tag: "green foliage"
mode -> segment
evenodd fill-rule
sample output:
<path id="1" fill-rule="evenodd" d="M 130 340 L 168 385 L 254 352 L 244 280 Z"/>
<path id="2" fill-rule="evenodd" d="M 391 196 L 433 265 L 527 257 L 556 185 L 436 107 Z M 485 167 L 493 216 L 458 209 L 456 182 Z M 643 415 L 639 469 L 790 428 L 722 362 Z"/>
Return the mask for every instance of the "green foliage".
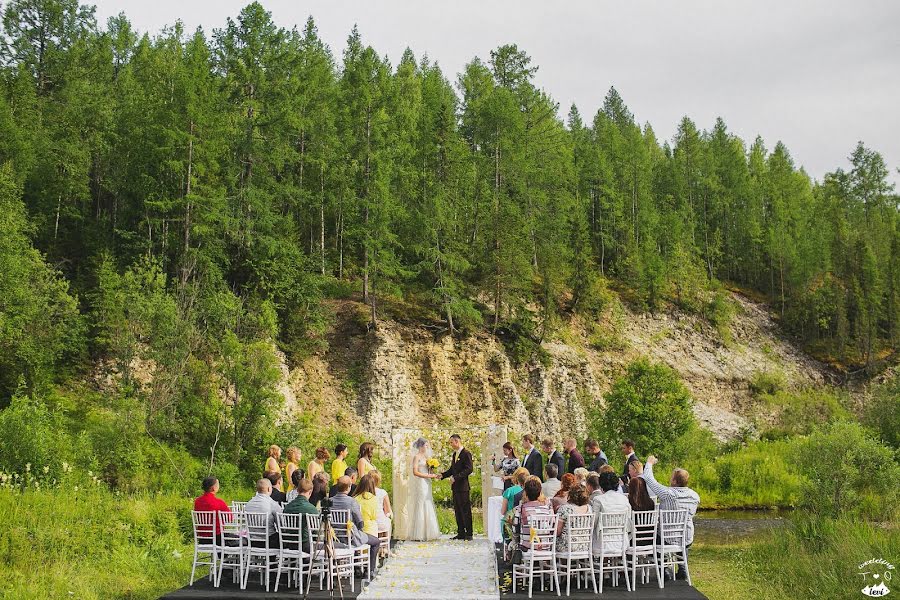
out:
<path id="1" fill-rule="evenodd" d="M 0 472 L 23 474 L 33 469 L 34 473 L 41 473 L 45 465 L 50 467 L 50 477 L 60 477 L 60 457 L 69 457 L 70 440 L 44 403 L 34 400 L 26 396 L 17 395 L 12 398 L 12 403 L 0 412 Z"/>
<path id="2" fill-rule="evenodd" d="M 750 391 L 754 396 L 769 395 L 773 395 L 784 389 L 787 384 L 784 374 L 779 371 L 757 371 L 752 375 L 749 383 Z"/>
<path id="3" fill-rule="evenodd" d="M 812 513 L 820 516 L 835 517 L 846 515 L 880 518 L 895 514 L 897 502 L 900 497 L 900 468 L 893 450 L 885 446 L 861 425 L 851 422 L 837 422 L 818 429 L 797 446 L 797 468 L 805 478 L 801 496 L 801 505 Z"/>
<path id="4" fill-rule="evenodd" d="M 891 378 L 876 388 L 871 398 L 865 407 L 862 422 L 879 434 L 883 442 L 891 446 L 896 450 L 900 449 L 900 375 L 896 374 Z"/>
<path id="5" fill-rule="evenodd" d="M 664 365 L 651 363 L 645 359 L 638 359 L 629 365 L 625 374 L 616 381 L 604 400 L 605 409 L 594 410 L 590 416 L 590 431 L 609 448 L 616 448 L 623 438 L 631 438 L 642 451 L 664 456 L 671 455 L 675 441 L 689 430 L 694 422 L 691 397 L 675 371 Z"/>
<path id="6" fill-rule="evenodd" d="M 824 389 L 810 389 L 791 392 L 777 389 L 772 393 L 764 393 L 759 397 L 768 407 L 774 417 L 774 424 L 763 433 L 763 437 L 773 438 L 810 433 L 815 426 L 838 420 L 846 420 L 850 418 L 850 413 L 845 407 L 846 401 L 838 393 Z"/>

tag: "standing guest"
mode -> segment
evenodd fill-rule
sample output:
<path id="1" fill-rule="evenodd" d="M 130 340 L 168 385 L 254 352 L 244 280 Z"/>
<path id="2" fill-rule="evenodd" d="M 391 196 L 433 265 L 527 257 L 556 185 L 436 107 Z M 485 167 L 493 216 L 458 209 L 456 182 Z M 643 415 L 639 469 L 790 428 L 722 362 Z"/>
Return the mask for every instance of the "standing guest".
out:
<path id="1" fill-rule="evenodd" d="M 556 551 L 560 553 L 571 552 L 580 552 L 587 551 L 589 545 L 588 541 L 575 545 L 571 544 L 568 535 L 568 531 L 565 526 L 571 515 L 590 514 L 591 508 L 588 502 L 588 495 L 585 486 L 581 485 L 575 485 L 569 491 L 568 498 L 568 502 L 559 509 L 556 529 L 557 539 Z"/>
<path id="2" fill-rule="evenodd" d="M 290 446 L 285 453 L 287 461 L 285 472 L 286 484 L 285 493 L 289 492 L 293 489 L 292 478 L 293 473 L 298 470 L 301 458 L 301 451 L 295 446 Z"/>
<path id="3" fill-rule="evenodd" d="M 351 485 L 348 495 L 353 495 L 355 491 L 357 486 L 358 476 L 358 471 L 353 467 L 347 467 L 345 470 L 344 476 L 348 477 L 350 481 Z M 331 486 L 329 493 L 329 497 L 333 498 L 337 492 L 337 484 Z"/>
<path id="4" fill-rule="evenodd" d="M 273 444 L 268 448 L 268 454 L 263 471 L 264 473 L 275 472 L 281 472 L 281 467 L 279 463 L 282 452 L 281 448 L 277 445 Z"/>
<path id="5" fill-rule="evenodd" d="M 353 524 L 351 535 L 352 546 L 358 546 L 366 544 L 370 546 L 370 565 L 372 577 L 376 574 L 378 553 L 380 546 L 380 542 L 377 535 L 371 535 L 365 532 L 360 505 L 348 495 L 351 485 L 350 478 L 346 475 L 339 478 L 336 484 L 336 493 L 332 500 L 334 510 L 350 510 L 350 520 Z"/>
<path id="6" fill-rule="evenodd" d="M 315 475 L 312 480 L 313 487 L 309 502 L 315 506 L 319 505 L 322 499 L 328 496 L 328 488 L 329 476 L 323 471 L 321 471 Z"/>
<path id="7" fill-rule="evenodd" d="M 344 476 L 347 466 L 345 460 L 349 452 L 348 447 L 344 444 L 338 443 L 335 448 L 335 458 L 331 466 L 332 484 L 336 484 L 340 477 Z"/>
<path id="8" fill-rule="evenodd" d="M 317 474 L 325 471 L 325 463 L 329 460 L 330 456 L 328 449 L 323 446 L 321 446 L 316 449 L 314 459 L 308 464 L 307 473 L 308 478 L 313 482 L 316 475 Z"/>
<path id="9" fill-rule="evenodd" d="M 624 439 L 621 445 L 621 449 L 623 454 L 626 458 L 621 477 L 624 485 L 627 485 L 629 477 L 629 467 L 632 462 L 639 460 L 634 451 L 634 442 L 629 439 Z"/>
<path id="10" fill-rule="evenodd" d="M 559 473 L 565 473 L 565 458 L 562 453 L 555 449 L 555 445 L 552 439 L 546 437 L 542 442 L 542 450 L 548 457 L 547 459 L 548 463 L 553 463 L 557 465 Z"/>
<path id="11" fill-rule="evenodd" d="M 210 511 L 214 512 L 214 532 L 217 537 L 220 530 L 218 512 L 231 512 L 227 504 L 216 495 L 220 488 L 218 479 L 214 477 L 206 477 L 202 482 L 203 494 L 194 500 L 194 511 Z"/>
<path id="12" fill-rule="evenodd" d="M 588 467 L 588 471 L 598 473 L 600 472 L 600 468 L 608 463 L 607 457 L 600 447 L 599 443 L 596 440 L 590 439 L 586 441 L 585 446 L 586 452 L 592 457 L 592 461 Z"/>
<path id="13" fill-rule="evenodd" d="M 371 471 L 375 470 L 374 466 L 371 462 L 374 452 L 374 445 L 370 442 L 365 442 L 360 446 L 358 459 L 356 468 L 360 479 L 366 476 Z"/>
<path id="14" fill-rule="evenodd" d="M 280 471 L 275 472 L 268 472 L 263 476 L 270 481 L 272 485 L 271 499 L 278 503 L 282 503 L 286 502 L 286 494 L 280 489 L 282 482 L 282 476 Z"/>
<path id="15" fill-rule="evenodd" d="M 310 501 L 313 490 L 313 484 L 310 480 L 303 478 L 299 478 L 293 491 L 296 497 L 283 508 L 284 514 L 307 514 L 318 515 L 319 511 Z M 307 533 L 307 527 L 306 518 L 302 518 L 301 523 L 302 533 L 301 538 L 303 551 L 309 552 L 309 541 Z"/>
<path id="16" fill-rule="evenodd" d="M 377 519 L 378 509 L 378 499 L 376 493 L 374 480 L 370 473 L 360 478 L 359 483 L 354 491 L 351 495 L 359 505 L 361 513 L 364 523 L 363 530 L 370 535 L 377 537 L 378 533 L 378 523 Z"/>
<path id="17" fill-rule="evenodd" d="M 688 548 L 692 545 L 694 534 L 693 518 L 698 508 L 700 501 L 699 495 L 695 491 L 688 487 L 689 475 L 687 470 L 679 468 L 673 470 L 670 480 L 670 487 L 661 484 L 654 478 L 653 467 L 659 460 L 653 455 L 647 457 L 646 465 L 641 476 L 644 480 L 649 491 L 657 496 L 660 510 L 687 510 L 688 517 L 685 535 L 685 543 Z M 684 577 L 683 571 L 679 570 L 677 579 Z"/>
<path id="18" fill-rule="evenodd" d="M 273 490 L 271 481 L 267 478 L 259 479 L 256 485 L 256 495 L 248 501 L 245 507 L 245 513 L 264 513 L 268 515 L 267 522 L 270 548 L 279 548 L 279 538 L 276 527 L 277 517 L 282 511 L 282 507 L 271 498 L 272 490 Z"/>
<path id="19" fill-rule="evenodd" d="M 574 473 L 576 469 L 585 467 L 585 462 L 583 457 L 577 448 L 575 440 L 571 438 L 567 438 L 563 444 L 564 451 L 568 458 L 566 468 L 566 472 L 570 473 Z"/>
<path id="20" fill-rule="evenodd" d="M 382 478 L 381 474 L 378 470 L 374 470 L 370 474 L 375 485 L 375 493 L 378 499 L 378 509 L 376 517 L 378 524 L 378 532 L 387 532 L 387 538 L 391 537 L 392 524 L 391 520 L 393 516 L 389 495 L 385 490 L 381 488 Z"/>
<path id="21" fill-rule="evenodd" d="M 553 498 L 560 489 L 562 484 L 558 476 L 559 474 L 557 465 L 553 463 L 548 463 L 545 468 L 547 479 L 542 485 L 542 492 L 544 497 L 548 499 Z"/>
<path id="22" fill-rule="evenodd" d="M 507 442 L 502 447 L 504 455 L 499 464 L 496 463 L 496 457 L 492 455 L 492 465 L 495 472 L 500 472 L 504 484 L 503 489 L 505 490 L 512 486 L 512 474 L 520 467 L 520 463 L 515 454 L 514 448 L 511 443 Z"/>
<path id="23" fill-rule="evenodd" d="M 534 446 L 534 439 L 529 433 L 522 437 L 524 452 L 522 466 L 528 470 L 531 475 L 539 477 L 543 482 L 543 458 L 538 450 Z"/>
<path id="24" fill-rule="evenodd" d="M 570 490 L 576 483 L 575 475 L 566 473 L 562 476 L 560 489 L 551 500 L 551 505 L 555 513 L 558 512 L 559 508 L 565 504 L 568 500 L 568 495 Z"/>

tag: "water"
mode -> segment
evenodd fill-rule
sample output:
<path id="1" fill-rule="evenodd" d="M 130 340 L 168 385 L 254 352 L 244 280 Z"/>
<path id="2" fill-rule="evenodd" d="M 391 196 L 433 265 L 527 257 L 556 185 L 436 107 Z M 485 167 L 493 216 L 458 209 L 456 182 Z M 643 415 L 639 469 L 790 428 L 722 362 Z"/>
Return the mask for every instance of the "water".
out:
<path id="1" fill-rule="evenodd" d="M 694 516 L 695 536 L 695 541 L 704 544 L 731 544 L 752 540 L 771 530 L 784 526 L 790 517 L 790 512 L 784 511 L 712 510 L 714 511 L 700 511 Z"/>

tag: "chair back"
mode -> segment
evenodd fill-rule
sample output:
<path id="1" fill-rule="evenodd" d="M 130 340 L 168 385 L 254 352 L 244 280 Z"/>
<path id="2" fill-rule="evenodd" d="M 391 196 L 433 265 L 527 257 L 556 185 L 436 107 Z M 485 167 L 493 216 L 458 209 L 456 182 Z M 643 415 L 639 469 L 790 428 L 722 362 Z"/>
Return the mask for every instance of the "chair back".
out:
<path id="1" fill-rule="evenodd" d="M 290 514 L 280 513 L 277 520 L 280 539 L 280 548 L 282 552 L 287 550 L 296 552 L 300 551 L 302 544 L 302 532 L 303 514 Z"/>
<path id="2" fill-rule="evenodd" d="M 640 546 L 646 546 L 650 547 L 655 545 L 658 522 L 658 513 L 655 509 L 648 511 L 632 511 L 631 545 L 635 547 Z"/>
<path id="3" fill-rule="evenodd" d="M 195 545 L 215 545 L 215 533 L 216 511 L 192 511 L 192 518 L 194 539 Z"/>
<path id="4" fill-rule="evenodd" d="M 307 530 L 307 538 L 309 541 L 310 547 L 314 547 L 313 543 L 318 543 L 320 540 L 320 530 L 322 522 L 322 518 L 321 514 L 305 514 L 304 516 L 306 520 Z"/>
<path id="5" fill-rule="evenodd" d="M 686 542 L 686 531 L 688 516 L 688 511 L 684 509 L 676 510 L 659 510 L 659 528 L 660 534 L 663 544 L 670 545 L 674 545 L 684 547 Z"/>
<path id="6" fill-rule="evenodd" d="M 597 534 L 594 546 L 594 552 L 605 555 L 616 554 L 623 552 L 627 544 L 627 534 L 628 514 L 625 512 L 600 512 L 597 523 Z"/>
<path id="7" fill-rule="evenodd" d="M 246 501 L 231 501 L 231 510 L 236 513 L 240 512 L 244 512 L 246 507 L 247 503 Z"/>
<path id="8" fill-rule="evenodd" d="M 268 513 L 263 513 L 245 512 L 243 517 L 245 521 L 247 534 L 251 545 L 255 543 L 268 549 L 269 537 L 269 520 L 272 516 Z"/>
<path id="9" fill-rule="evenodd" d="M 528 537 L 530 544 L 530 552 L 533 559 L 544 559 L 548 558 L 553 559 L 556 547 L 556 515 L 529 516 L 527 531 L 523 531 L 523 535 Z"/>
<path id="10" fill-rule="evenodd" d="M 569 542 L 569 550 L 570 554 L 581 553 L 589 557 L 592 549 L 593 531 L 593 514 L 590 509 L 588 512 L 583 514 L 569 514 L 566 518 L 565 528 L 567 529 L 567 535 Z M 573 550 L 577 548 L 582 548 L 585 550 L 579 551 Z"/>
<path id="11" fill-rule="evenodd" d="M 242 548 L 245 544 L 245 538 L 243 535 L 244 522 L 243 513 L 239 513 L 220 511 L 218 514 L 218 519 L 220 535 L 219 542 L 222 547 L 229 547 Z"/>
<path id="12" fill-rule="evenodd" d="M 345 544 L 352 545 L 352 530 L 354 525 L 350 517 L 350 511 L 346 509 L 332 509 L 331 514 L 331 523 L 338 541 Z"/>

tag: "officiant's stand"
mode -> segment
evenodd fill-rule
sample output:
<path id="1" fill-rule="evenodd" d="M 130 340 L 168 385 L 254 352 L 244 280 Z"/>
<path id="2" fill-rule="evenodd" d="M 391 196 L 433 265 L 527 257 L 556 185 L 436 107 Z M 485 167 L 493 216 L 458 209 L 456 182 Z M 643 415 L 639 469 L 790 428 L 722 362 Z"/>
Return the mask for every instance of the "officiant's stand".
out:
<path id="1" fill-rule="evenodd" d="M 419 429 L 411 428 L 401 428 L 392 430 L 393 486 L 391 502 L 395 517 L 393 527 L 395 537 L 401 539 L 405 538 L 408 524 L 407 498 L 411 474 L 409 466 L 411 444 L 420 436 L 428 439 L 443 469 L 449 468 L 452 451 L 449 445 L 449 436 L 456 432 L 461 436 L 464 446 L 472 452 L 476 470 L 472 477 L 480 477 L 482 493 L 482 517 L 485 531 L 488 531 L 489 503 L 491 497 L 498 496 L 502 493 L 502 486 L 495 487 L 494 473 L 491 463 L 491 456 L 503 457 L 502 446 L 507 440 L 507 426 L 493 424 L 483 427 L 463 427 L 452 429 L 441 427 Z"/>

